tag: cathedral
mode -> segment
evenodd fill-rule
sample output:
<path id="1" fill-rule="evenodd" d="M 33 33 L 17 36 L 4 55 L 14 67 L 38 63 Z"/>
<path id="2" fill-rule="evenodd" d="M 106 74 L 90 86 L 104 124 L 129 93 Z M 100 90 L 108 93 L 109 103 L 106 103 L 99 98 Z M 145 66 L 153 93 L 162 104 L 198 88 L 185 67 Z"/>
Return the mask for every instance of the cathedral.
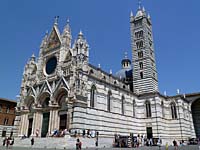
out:
<path id="1" fill-rule="evenodd" d="M 77 36 L 73 44 L 69 20 L 67 22 L 62 32 L 59 31 L 58 24 L 58 18 L 56 18 L 50 34 L 46 33 L 41 43 L 38 58 L 32 55 L 25 66 L 20 91 L 20 99 L 16 108 L 19 115 L 15 123 L 18 127 L 18 135 L 34 136 L 45 137 L 51 133 L 56 129 L 61 130 L 67 129 L 72 133 L 74 132 L 82 134 L 83 130 L 93 130 L 99 132 L 99 136 L 108 137 L 113 137 L 116 133 L 122 135 L 130 135 L 130 133 L 143 135 L 148 138 L 156 138 L 160 137 L 163 141 L 171 141 L 172 139 L 183 140 L 200 136 L 200 93 L 181 94 L 177 91 L 177 95 L 171 96 L 164 95 L 159 92 L 155 55 L 151 18 L 144 8 L 139 7 L 135 15 L 131 11 L 130 18 L 130 27 L 132 54 L 131 60 L 125 55 L 121 62 L 121 69 L 115 73 L 103 71 L 99 64 L 97 67 L 89 63 L 89 47 L 88 42 L 81 31 Z"/>

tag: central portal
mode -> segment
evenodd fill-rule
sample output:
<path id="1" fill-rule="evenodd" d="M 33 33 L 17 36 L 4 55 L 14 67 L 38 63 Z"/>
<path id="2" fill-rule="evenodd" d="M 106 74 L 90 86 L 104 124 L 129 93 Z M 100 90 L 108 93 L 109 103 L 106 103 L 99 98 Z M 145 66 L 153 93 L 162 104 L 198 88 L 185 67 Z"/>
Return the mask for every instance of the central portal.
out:
<path id="1" fill-rule="evenodd" d="M 60 127 L 58 127 L 62 130 L 67 129 L 67 114 L 62 114 L 64 115 L 60 115 Z"/>
<path id="2" fill-rule="evenodd" d="M 33 118 L 31 118 L 29 119 L 28 132 L 28 137 L 30 137 L 32 132 L 32 130 Z"/>
<path id="3" fill-rule="evenodd" d="M 48 113 L 43 113 L 43 119 L 42 126 L 41 137 L 46 137 L 48 132 L 49 124 L 49 120 L 50 112 L 46 112 Z"/>

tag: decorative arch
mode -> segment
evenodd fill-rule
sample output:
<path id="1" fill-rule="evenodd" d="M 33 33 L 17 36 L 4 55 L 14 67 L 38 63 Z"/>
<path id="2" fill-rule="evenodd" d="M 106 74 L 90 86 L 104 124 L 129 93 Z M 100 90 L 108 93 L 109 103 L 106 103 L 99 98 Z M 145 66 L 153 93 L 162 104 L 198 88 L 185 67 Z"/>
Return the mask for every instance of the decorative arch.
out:
<path id="1" fill-rule="evenodd" d="M 44 92 L 40 94 L 37 100 L 37 101 L 39 105 L 40 106 L 44 108 L 47 108 L 49 104 L 51 94 L 48 92 Z"/>
<path id="2" fill-rule="evenodd" d="M 151 104 L 149 100 L 147 100 L 145 101 L 146 111 L 146 117 L 148 118 L 152 116 L 151 109 Z"/>
<path id="3" fill-rule="evenodd" d="M 93 85 L 91 86 L 90 95 L 90 107 L 94 108 L 95 106 L 96 97 L 97 89 L 95 85 Z"/>
<path id="4" fill-rule="evenodd" d="M 25 108 L 29 110 L 30 111 L 32 111 L 33 105 L 35 102 L 35 97 L 33 96 L 27 96 L 24 102 L 25 104 Z"/>
<path id="5" fill-rule="evenodd" d="M 56 90 L 55 94 L 54 98 L 55 96 L 55 102 L 61 107 L 65 105 L 66 105 L 68 97 L 68 90 L 64 87 L 60 88 L 57 92 Z"/>
<path id="6" fill-rule="evenodd" d="M 175 102 L 171 102 L 170 104 L 171 108 L 171 111 L 172 119 L 177 119 L 177 114 L 176 103 Z"/>

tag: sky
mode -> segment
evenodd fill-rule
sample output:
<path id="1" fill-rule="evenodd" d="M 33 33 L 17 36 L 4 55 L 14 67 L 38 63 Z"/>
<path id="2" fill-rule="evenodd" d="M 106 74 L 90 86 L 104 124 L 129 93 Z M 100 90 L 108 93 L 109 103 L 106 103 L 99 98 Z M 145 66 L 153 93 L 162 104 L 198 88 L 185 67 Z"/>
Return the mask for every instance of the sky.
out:
<path id="1" fill-rule="evenodd" d="M 72 32 L 73 42 L 81 29 L 90 46 L 90 55 L 89 59 L 90 63 L 96 66 L 101 65 L 102 69 L 108 72 L 111 68 L 113 73 L 121 69 L 121 61 L 127 51 L 131 60 L 131 45 L 129 15 L 132 10 L 135 15 L 138 8 L 138 0 L 47 0 L 1 0 L 0 5 L 0 50 L 1 54 L 0 63 L 0 97 L 15 100 L 17 95 L 19 95 L 23 71 L 25 65 L 33 53 L 38 57 L 41 41 L 44 36 L 46 31 L 51 31 L 54 21 L 54 16 L 59 16 L 59 28 L 61 32 L 66 23 L 67 18 L 69 18 Z M 180 89 L 180 93 L 191 93 L 200 91 L 199 76 L 200 78 L 200 63 L 199 59 L 200 53 L 200 40 L 199 36 L 200 32 L 200 0 L 142 0 L 142 5 L 151 16 L 153 27 L 153 31 L 157 68 L 158 73 L 159 91 L 163 94 L 165 90 L 168 95 L 176 95 L 176 89 Z"/>

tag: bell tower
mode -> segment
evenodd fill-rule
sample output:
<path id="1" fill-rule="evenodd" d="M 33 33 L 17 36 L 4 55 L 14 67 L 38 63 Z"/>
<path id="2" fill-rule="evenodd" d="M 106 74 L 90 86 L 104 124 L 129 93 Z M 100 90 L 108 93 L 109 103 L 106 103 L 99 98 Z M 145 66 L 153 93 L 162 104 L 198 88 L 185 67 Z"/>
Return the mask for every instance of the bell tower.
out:
<path id="1" fill-rule="evenodd" d="M 142 9 L 139 3 L 139 7 L 137 12 L 135 16 L 134 16 L 132 12 L 131 13 L 130 17 L 131 35 L 132 54 L 133 68 L 133 88 L 135 93 L 140 94 L 154 92 L 158 92 L 158 83 L 156 65 L 155 59 L 154 46 L 152 30 L 152 24 L 151 19 L 149 13 L 148 16 L 143 6 L 143 8 Z"/>

